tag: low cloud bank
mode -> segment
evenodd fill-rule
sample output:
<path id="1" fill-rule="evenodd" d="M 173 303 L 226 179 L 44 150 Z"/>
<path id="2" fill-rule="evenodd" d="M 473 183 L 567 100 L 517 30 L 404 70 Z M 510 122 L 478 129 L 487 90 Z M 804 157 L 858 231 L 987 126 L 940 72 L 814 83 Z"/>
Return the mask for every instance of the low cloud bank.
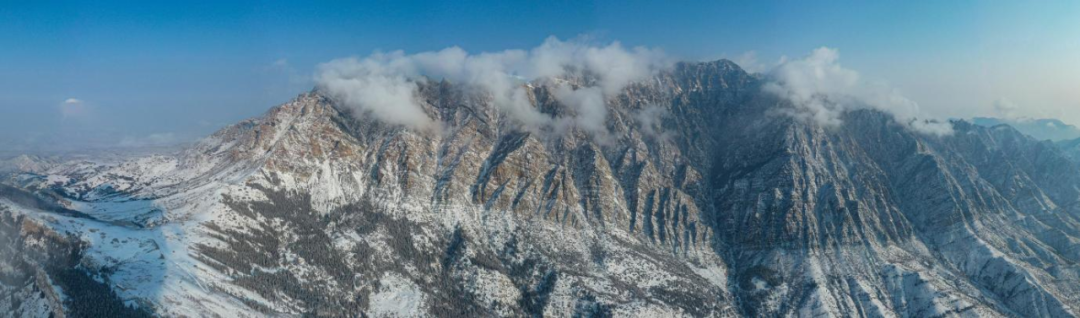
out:
<path id="1" fill-rule="evenodd" d="M 947 135 L 952 133 L 951 123 L 932 120 L 920 109 L 918 104 L 904 97 L 895 89 L 885 84 L 866 81 L 860 78 L 858 72 L 840 66 L 838 50 L 822 47 L 813 51 L 808 55 L 800 59 L 785 61 L 772 70 L 768 75 L 773 81 L 765 85 L 764 90 L 791 101 L 796 108 L 784 112 L 789 115 L 800 119 L 813 121 L 824 126 L 837 126 L 842 124 L 842 115 L 847 111 L 870 108 L 880 110 L 892 114 L 898 122 L 917 132 L 933 135 Z"/>
<path id="2" fill-rule="evenodd" d="M 545 128 L 562 129 L 572 126 L 601 135 L 605 134 L 604 124 L 607 114 L 604 100 L 616 95 L 632 82 L 646 79 L 673 64 L 661 51 L 641 47 L 625 48 L 618 42 L 598 46 L 581 41 L 564 41 L 551 37 L 534 49 L 471 54 L 456 46 L 438 51 L 409 54 L 400 51 L 373 54 L 367 57 L 338 59 L 319 66 L 315 79 L 318 87 L 347 106 L 387 122 L 421 130 L 436 128 L 440 124 L 425 113 L 416 95 L 417 81 L 424 77 L 443 79 L 478 87 L 491 94 L 494 107 L 516 121 L 526 130 L 537 131 Z M 572 87 L 567 84 L 560 84 L 553 93 L 557 100 L 574 110 L 575 114 L 567 118 L 555 118 L 539 112 L 529 101 L 523 83 L 542 78 L 557 78 L 576 71 L 594 75 L 597 80 L 591 87 Z"/>
<path id="3" fill-rule="evenodd" d="M 640 47 L 626 48 L 616 41 L 602 46 L 577 40 L 564 41 L 551 37 L 535 48 L 473 54 L 458 47 L 412 54 L 399 51 L 333 60 L 319 66 L 315 78 L 318 87 L 344 105 L 388 123 L 401 125 L 418 130 L 435 130 L 442 125 L 426 113 L 417 95 L 417 83 L 425 78 L 443 79 L 481 89 L 490 95 L 493 106 L 528 131 L 564 131 L 576 127 L 601 139 L 609 137 L 605 125 L 607 114 L 606 101 L 619 93 L 629 84 L 646 79 L 675 64 L 659 50 Z M 788 115 L 830 127 L 842 124 L 842 114 L 851 110 L 871 108 L 892 114 L 898 122 L 917 132 L 934 135 L 947 135 L 952 133 L 951 123 L 932 120 L 913 102 L 888 85 L 864 80 L 858 73 L 840 65 L 838 51 L 823 46 L 800 59 L 783 59 L 766 74 L 771 80 L 763 90 L 791 101 L 795 106 L 782 112 Z M 552 93 L 555 99 L 574 111 L 556 118 L 540 112 L 529 100 L 525 84 L 533 80 L 563 77 L 570 74 L 591 74 L 596 80 L 580 88 L 558 80 Z"/>

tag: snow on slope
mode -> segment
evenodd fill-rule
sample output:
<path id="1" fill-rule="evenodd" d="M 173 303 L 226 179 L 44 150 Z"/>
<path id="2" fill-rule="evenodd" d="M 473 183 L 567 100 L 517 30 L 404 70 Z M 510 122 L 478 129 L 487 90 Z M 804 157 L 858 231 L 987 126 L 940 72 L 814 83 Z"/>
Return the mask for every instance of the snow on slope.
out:
<path id="1" fill-rule="evenodd" d="M 422 82 L 418 96 L 427 112 L 448 126 L 438 134 L 410 131 L 341 109 L 315 91 L 257 117 L 224 129 L 179 154 L 103 162 L 71 161 L 13 177 L 19 187 L 56 200 L 66 209 L 34 209 L 8 199 L 0 204 L 88 243 L 83 263 L 107 278 L 121 298 L 167 316 L 262 315 L 383 316 L 823 316 L 921 317 L 1074 316 L 1080 300 L 1078 260 L 1080 171 L 1058 152 L 1008 129 L 987 129 L 955 122 L 955 136 L 933 137 L 915 134 L 881 112 L 858 111 L 845 114 L 845 126 L 829 129 L 771 114 L 785 103 L 756 93 L 760 81 L 723 61 L 684 65 L 647 83 L 632 84 L 620 97 L 609 100 L 608 128 L 617 139 L 600 143 L 581 129 L 554 136 L 515 131 L 512 121 L 483 105 L 491 101 L 447 82 Z M 531 100 L 554 116 L 572 110 L 551 97 L 552 86 L 588 79 L 573 78 L 529 85 Z M 646 107 L 663 107 L 662 139 L 636 122 Z"/>

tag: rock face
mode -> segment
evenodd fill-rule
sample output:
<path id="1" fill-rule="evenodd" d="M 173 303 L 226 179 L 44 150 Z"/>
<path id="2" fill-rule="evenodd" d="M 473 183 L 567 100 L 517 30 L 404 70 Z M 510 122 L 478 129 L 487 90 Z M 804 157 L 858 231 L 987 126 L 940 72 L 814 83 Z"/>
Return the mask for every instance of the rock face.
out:
<path id="1" fill-rule="evenodd" d="M 422 81 L 417 96 L 429 116 L 444 124 L 434 131 L 415 131 L 378 122 L 366 114 L 352 112 L 314 90 L 257 118 L 228 127 L 177 155 L 143 157 L 115 163 L 55 163 L 8 177 L 9 190 L 0 200 L 6 218 L 56 233 L 74 258 L 36 276 L 2 280 L 1 299 L 16 299 L 41 285 L 61 296 L 77 292 L 56 282 L 60 272 L 83 275 L 110 287 L 125 313 L 170 316 L 691 316 L 820 316 L 917 317 L 934 316 L 1076 316 L 1080 309 L 1080 167 L 1052 143 L 1035 141 L 1006 126 L 988 128 L 955 121 L 952 136 L 929 136 L 912 132 L 887 115 L 870 109 L 846 113 L 842 127 L 822 127 L 780 114 L 789 104 L 760 90 L 763 81 L 727 61 L 682 64 L 645 82 L 635 83 L 607 102 L 606 134 L 569 128 L 564 131 L 524 131 L 490 104 L 490 97 L 450 82 Z M 80 309 L 79 299 L 56 297 L 30 302 L 0 302 L 6 311 L 29 316 Z M 530 100 L 544 113 L 557 117 L 574 112 L 552 96 L 554 81 L 528 83 Z M 6 276 L 26 272 L 32 265 L 0 267 Z M 589 78 L 558 79 L 576 86 Z M 1 227 L 4 237 L 18 234 L 13 227 Z"/>

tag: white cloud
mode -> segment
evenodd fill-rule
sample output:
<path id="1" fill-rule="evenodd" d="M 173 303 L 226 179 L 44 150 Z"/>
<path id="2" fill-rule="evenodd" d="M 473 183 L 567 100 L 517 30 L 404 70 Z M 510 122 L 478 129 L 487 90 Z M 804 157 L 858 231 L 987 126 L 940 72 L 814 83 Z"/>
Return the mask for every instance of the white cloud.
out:
<path id="1" fill-rule="evenodd" d="M 381 61 L 387 58 L 383 54 L 363 60 L 349 59 L 333 61 L 320 66 L 320 72 L 316 79 L 320 86 L 341 102 L 373 114 L 378 118 L 392 124 L 399 124 L 418 129 L 431 127 L 433 122 L 417 103 L 415 95 L 416 84 L 403 74 L 397 72 Z"/>
<path id="2" fill-rule="evenodd" d="M 588 132 L 599 134 L 605 134 L 606 132 L 604 123 L 607 115 L 607 110 L 604 103 L 604 94 L 601 88 L 597 87 L 588 87 L 574 90 L 567 85 L 563 85 L 556 88 L 554 95 L 559 102 L 572 108 L 575 112 L 572 122 L 578 127 Z"/>
<path id="3" fill-rule="evenodd" d="M 644 79 L 673 64 L 659 51 L 640 47 L 628 49 L 616 42 L 601 46 L 591 45 L 582 41 L 563 41 L 550 37 L 537 47 L 530 50 L 509 50 L 498 52 L 471 54 L 457 47 L 408 55 L 400 51 L 373 54 L 367 57 L 339 59 L 320 65 L 316 78 L 317 85 L 334 98 L 359 111 L 368 113 L 383 121 L 422 130 L 439 124 L 427 115 L 416 96 L 417 82 L 423 78 L 445 79 L 479 88 L 490 95 L 494 107 L 516 121 L 524 129 L 537 132 L 545 128 L 559 129 L 566 122 L 584 130 L 596 133 L 602 133 L 606 116 L 605 100 L 619 93 L 632 82 Z M 525 83 L 536 79 L 564 77 L 570 72 L 580 72 L 594 76 L 597 80 L 589 86 L 573 88 L 564 83 L 555 93 L 557 100 L 575 110 L 575 117 L 555 119 L 539 112 L 529 100 Z"/>
<path id="4" fill-rule="evenodd" d="M 932 120 L 919 108 L 918 104 L 904 97 L 895 89 L 884 83 L 863 80 L 857 72 L 840 66 L 838 50 L 824 47 L 815 50 L 809 55 L 801 59 L 784 61 L 769 73 L 773 81 L 764 86 L 765 91 L 790 100 L 796 107 L 785 113 L 797 118 L 813 121 L 825 126 L 836 126 L 842 123 L 842 116 L 845 112 L 857 109 L 872 108 L 892 114 L 898 122 L 918 132 L 935 135 L 946 135 L 952 132 L 951 123 Z"/>
<path id="5" fill-rule="evenodd" d="M 1019 107 L 1015 103 L 1008 99 L 1004 98 L 999 98 L 993 102 L 993 108 L 996 116 L 1005 119 L 1018 119 L 1021 117 L 1019 113 Z"/>
<path id="6" fill-rule="evenodd" d="M 80 116 L 84 115 L 87 111 L 87 107 L 85 102 L 79 99 L 75 98 L 69 98 L 60 103 L 60 110 L 61 114 L 64 118 Z"/>
<path id="7" fill-rule="evenodd" d="M 660 139 L 667 139 L 669 136 L 668 132 L 663 131 L 662 122 L 663 118 L 669 115 L 668 111 L 664 108 L 657 106 L 649 106 L 640 110 L 633 115 L 643 133 Z"/>

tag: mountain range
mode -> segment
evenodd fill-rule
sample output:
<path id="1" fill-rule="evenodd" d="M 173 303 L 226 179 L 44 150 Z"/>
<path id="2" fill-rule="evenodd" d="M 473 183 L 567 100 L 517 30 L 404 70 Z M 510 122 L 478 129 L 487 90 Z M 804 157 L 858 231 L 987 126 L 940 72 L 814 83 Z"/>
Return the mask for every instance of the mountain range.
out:
<path id="1" fill-rule="evenodd" d="M 257 117 L 229 126 L 179 152 L 147 156 L 56 158 L 21 156 L 7 162 L 0 192 L 0 311 L 21 317 L 152 316 L 489 317 L 493 316 L 560 317 L 652 316 L 731 317 L 793 316 L 874 317 L 1076 317 L 1080 304 L 1080 163 L 1059 145 L 1033 138 L 1007 125 L 984 126 L 952 120 L 952 134 L 930 135 L 914 131 L 885 112 L 869 109 L 846 111 L 839 126 L 825 126 L 784 114 L 792 102 L 762 91 L 767 78 L 747 73 L 729 60 L 680 64 L 645 81 L 634 82 L 605 102 L 604 137 L 578 127 L 543 132 L 524 130 L 493 106 L 493 98 L 464 84 L 435 79 L 418 81 L 416 96 L 424 113 L 442 124 L 438 130 L 419 130 L 391 124 L 345 106 L 318 88 Z M 554 97 L 558 85 L 585 86 L 593 79 L 573 76 L 524 82 L 532 107 L 554 118 L 577 112 Z"/>
<path id="2" fill-rule="evenodd" d="M 1080 128 L 1063 122 L 1057 119 L 1032 119 L 1028 118 L 1012 119 L 1006 119 L 987 117 L 977 117 L 972 119 L 973 124 L 989 127 L 1000 125 L 1009 125 L 1021 132 L 1039 140 L 1049 140 L 1057 142 L 1060 141 L 1080 139 Z"/>

